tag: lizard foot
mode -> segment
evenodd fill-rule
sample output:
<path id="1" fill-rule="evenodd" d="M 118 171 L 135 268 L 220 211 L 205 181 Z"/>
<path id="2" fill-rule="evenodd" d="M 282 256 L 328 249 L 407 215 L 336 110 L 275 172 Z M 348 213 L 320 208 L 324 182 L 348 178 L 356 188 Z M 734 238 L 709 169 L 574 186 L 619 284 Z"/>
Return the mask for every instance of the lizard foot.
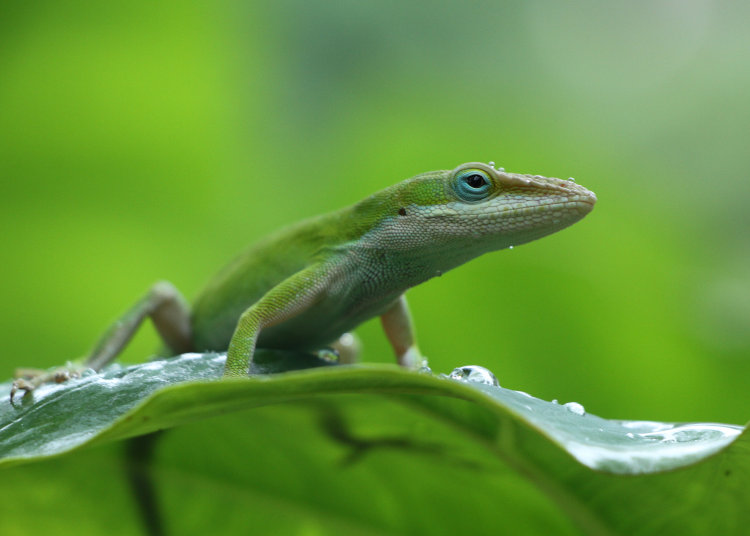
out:
<path id="1" fill-rule="evenodd" d="M 24 397 L 41 385 L 48 383 L 63 383 L 71 379 L 80 377 L 84 368 L 69 364 L 66 366 L 57 368 L 52 370 L 32 369 L 17 369 L 14 374 L 15 378 L 10 390 L 10 401 L 12 405 L 15 394 L 19 391 L 24 391 Z"/>
<path id="2" fill-rule="evenodd" d="M 344 333 L 335 341 L 331 345 L 331 349 L 337 356 L 337 360 L 339 364 L 353 364 L 358 362 L 362 349 L 362 344 L 358 337 L 353 333 Z"/>

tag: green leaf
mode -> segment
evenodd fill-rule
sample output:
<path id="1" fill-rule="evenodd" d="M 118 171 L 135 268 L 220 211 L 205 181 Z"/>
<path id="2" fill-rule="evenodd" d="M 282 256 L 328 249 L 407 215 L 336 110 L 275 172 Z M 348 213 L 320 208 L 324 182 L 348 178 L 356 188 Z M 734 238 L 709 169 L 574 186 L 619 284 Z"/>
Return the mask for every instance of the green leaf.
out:
<path id="1" fill-rule="evenodd" d="M 431 533 L 480 533 L 495 528 L 525 527 L 532 533 L 585 534 L 736 534 L 750 523 L 750 437 L 737 426 L 706 424 L 681 425 L 607 420 L 515 391 L 473 382 L 461 382 L 384 366 L 322 367 L 326 362 L 292 354 L 260 354 L 256 372 L 286 370 L 304 364 L 321 366 L 317 369 L 259 376 L 246 380 L 218 381 L 225 356 L 192 354 L 125 368 L 115 367 L 59 385 L 45 385 L 16 404 L 0 407 L 0 465 L 10 466 L 77 451 L 86 447 L 177 426 L 159 441 L 154 469 L 166 523 L 179 534 L 242 527 L 250 518 L 257 527 L 270 522 L 276 533 L 313 532 L 350 534 Z M 0 387 L 0 396 L 7 397 L 9 384 Z"/>

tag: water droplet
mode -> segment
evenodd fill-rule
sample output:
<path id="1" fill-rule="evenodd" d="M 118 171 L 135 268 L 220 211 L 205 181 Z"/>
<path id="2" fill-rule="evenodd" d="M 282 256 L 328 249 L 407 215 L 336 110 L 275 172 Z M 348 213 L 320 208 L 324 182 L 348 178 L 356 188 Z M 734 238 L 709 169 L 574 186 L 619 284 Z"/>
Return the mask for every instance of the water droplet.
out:
<path id="1" fill-rule="evenodd" d="M 719 439 L 734 437 L 740 433 L 742 429 L 735 426 L 706 423 L 690 423 L 688 424 L 676 425 L 669 429 L 653 432 L 649 432 L 638 434 L 643 438 L 668 443 L 678 443 L 702 441 L 711 441 Z"/>
<path id="2" fill-rule="evenodd" d="M 579 403 L 575 402 L 569 402 L 563 405 L 567 410 L 577 415 L 584 416 L 586 413 L 584 406 Z"/>
<path id="3" fill-rule="evenodd" d="M 509 248 L 508 249 L 512 250 L 513 248 L 514 250 L 514 246 L 512 245 L 511 245 L 507 247 Z"/>
<path id="4" fill-rule="evenodd" d="M 556 399 L 554 399 L 550 402 L 553 404 L 559 405 L 559 401 Z"/>
<path id="5" fill-rule="evenodd" d="M 493 373 L 489 370 L 483 367 L 474 365 L 469 365 L 456 368 L 450 373 L 449 378 L 455 380 L 467 382 L 477 383 L 499 387 L 499 382 Z"/>
<path id="6" fill-rule="evenodd" d="M 489 164 L 489 166 L 494 168 L 495 166 L 495 162 L 493 161 L 491 161 L 487 164 Z"/>
<path id="7" fill-rule="evenodd" d="M 503 167 L 500 167 L 496 168 L 496 169 L 501 172 L 505 172 L 505 168 Z"/>
<path id="8" fill-rule="evenodd" d="M 573 177 L 569 177 L 568 180 L 569 181 L 574 183 L 576 182 L 574 178 Z"/>
<path id="9" fill-rule="evenodd" d="M 432 374 L 432 370 L 425 361 L 418 369 L 417 371 L 420 373 L 425 374 Z"/>

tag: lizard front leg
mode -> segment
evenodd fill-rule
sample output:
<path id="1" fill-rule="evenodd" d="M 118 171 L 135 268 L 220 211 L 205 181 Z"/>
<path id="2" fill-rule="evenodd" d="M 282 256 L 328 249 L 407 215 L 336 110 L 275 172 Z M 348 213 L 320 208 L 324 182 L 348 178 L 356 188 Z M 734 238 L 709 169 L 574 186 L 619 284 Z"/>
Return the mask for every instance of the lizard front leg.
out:
<path id="1" fill-rule="evenodd" d="M 306 310 L 315 303 L 327 287 L 331 277 L 323 264 L 315 264 L 291 276 L 266 293 L 260 300 L 248 308 L 240 317 L 229 345 L 223 377 L 243 377 L 248 375 L 258 337 L 262 329 L 274 326 L 292 318 Z"/>

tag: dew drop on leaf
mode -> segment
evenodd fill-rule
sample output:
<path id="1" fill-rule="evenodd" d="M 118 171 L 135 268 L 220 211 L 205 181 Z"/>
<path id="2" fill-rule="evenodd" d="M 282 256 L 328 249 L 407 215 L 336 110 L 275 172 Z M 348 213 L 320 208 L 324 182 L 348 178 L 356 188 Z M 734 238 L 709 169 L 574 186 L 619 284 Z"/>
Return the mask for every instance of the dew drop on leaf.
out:
<path id="1" fill-rule="evenodd" d="M 569 402 L 563 405 L 567 410 L 577 415 L 584 416 L 586 413 L 584 406 L 579 403 L 575 402 Z"/>
<path id="2" fill-rule="evenodd" d="M 455 380 L 474 383 L 477 383 L 499 387 L 499 382 L 493 373 L 489 370 L 483 367 L 474 365 L 469 365 L 456 368 L 450 373 L 449 378 Z"/>

